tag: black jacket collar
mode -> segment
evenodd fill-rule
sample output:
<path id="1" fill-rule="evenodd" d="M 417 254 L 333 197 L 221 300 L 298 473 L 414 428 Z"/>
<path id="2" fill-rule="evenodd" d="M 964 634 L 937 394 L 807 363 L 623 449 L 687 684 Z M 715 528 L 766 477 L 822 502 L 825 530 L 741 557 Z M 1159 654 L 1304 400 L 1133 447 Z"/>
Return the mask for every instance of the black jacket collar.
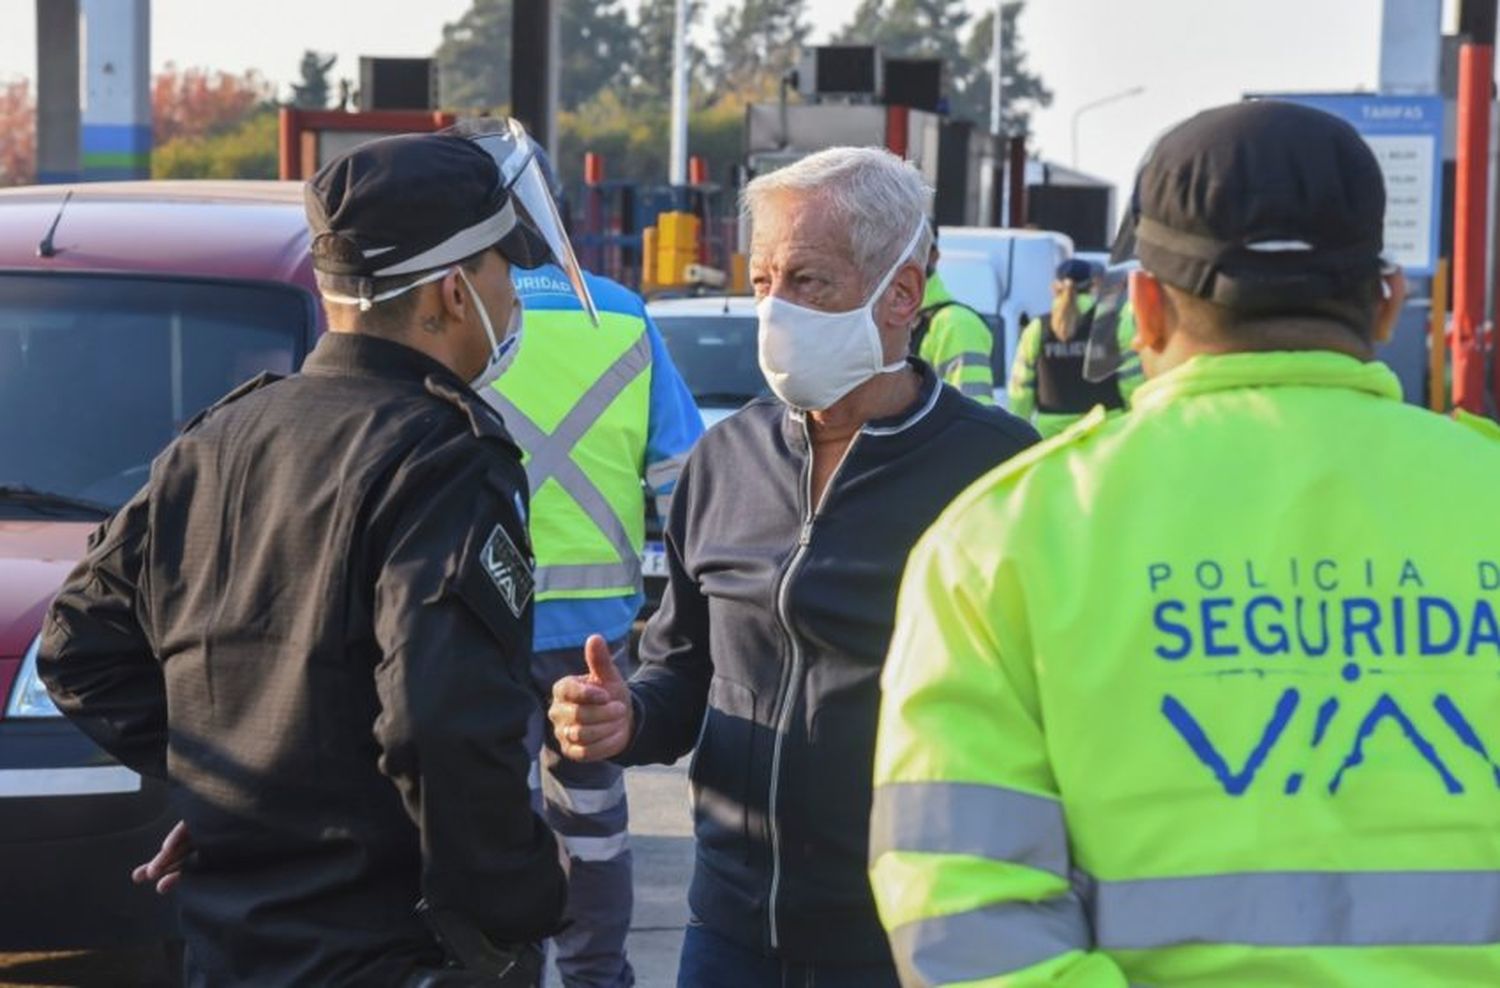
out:
<path id="1" fill-rule="evenodd" d="M 330 332 L 324 334 L 304 363 L 302 371 L 316 375 L 374 377 L 402 380 L 422 384 L 431 376 L 442 382 L 460 387 L 468 387 L 461 379 L 442 363 L 407 345 L 364 333 Z"/>
<path id="2" fill-rule="evenodd" d="M 943 404 L 942 384 L 931 366 L 918 358 L 908 357 L 908 364 L 921 376 L 917 400 L 906 409 L 893 416 L 868 421 L 861 428 L 859 435 L 883 437 L 909 437 L 915 440 L 929 435 L 932 430 L 922 426 L 930 425 L 936 427 L 945 416 L 933 414 L 940 411 Z M 782 430 L 787 443 L 796 451 L 805 452 L 807 447 L 804 412 L 783 406 Z"/>

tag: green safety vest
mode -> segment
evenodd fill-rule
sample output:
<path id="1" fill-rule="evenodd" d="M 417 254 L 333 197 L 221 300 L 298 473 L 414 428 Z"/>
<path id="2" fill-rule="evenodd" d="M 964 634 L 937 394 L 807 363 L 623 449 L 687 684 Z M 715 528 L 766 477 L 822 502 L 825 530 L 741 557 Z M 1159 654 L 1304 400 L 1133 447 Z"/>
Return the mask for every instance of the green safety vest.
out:
<path id="1" fill-rule="evenodd" d="M 1405 404 L 1390 369 L 1329 352 L 1201 356 L 1139 388 L 1128 416 L 1093 413 L 1064 434 L 1005 463 L 960 496 L 914 549 L 904 580 L 882 694 L 870 855 L 874 890 L 906 985 L 1236 988 L 1500 985 L 1500 519 L 1487 500 L 1500 488 L 1500 431 L 1488 422 L 1469 427 Z"/>
<path id="2" fill-rule="evenodd" d="M 985 405 L 994 405 L 992 357 L 994 341 L 991 329 L 977 312 L 954 299 L 939 275 L 934 274 L 926 282 L 919 326 L 913 340 L 918 356 L 933 367 L 940 379 L 965 395 Z"/>
<path id="3" fill-rule="evenodd" d="M 496 406 L 523 451 L 532 494 L 530 528 L 537 564 L 538 601 L 621 596 L 639 592 L 644 531 L 643 473 L 646 453 L 653 354 L 643 318 L 601 310 L 597 329 L 582 311 L 535 309 L 525 312 L 525 336 L 514 362 L 496 385 Z"/>

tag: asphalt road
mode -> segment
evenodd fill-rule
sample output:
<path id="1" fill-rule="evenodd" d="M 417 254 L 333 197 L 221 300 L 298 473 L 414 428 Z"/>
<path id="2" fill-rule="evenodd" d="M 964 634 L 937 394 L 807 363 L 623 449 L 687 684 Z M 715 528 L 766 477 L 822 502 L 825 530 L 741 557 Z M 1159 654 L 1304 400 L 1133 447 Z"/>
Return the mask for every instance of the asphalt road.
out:
<path id="1" fill-rule="evenodd" d="M 668 768 L 650 767 L 630 770 L 627 775 L 635 872 L 636 902 L 628 948 L 640 988 L 670 988 L 674 985 L 678 953 L 687 917 L 685 898 L 693 850 L 685 767 Z M 84 986 L 88 988 L 163 988 L 171 984 L 165 959 L 159 950 L 144 948 L 138 950 L 57 954 L 0 954 L 0 986 Z"/>

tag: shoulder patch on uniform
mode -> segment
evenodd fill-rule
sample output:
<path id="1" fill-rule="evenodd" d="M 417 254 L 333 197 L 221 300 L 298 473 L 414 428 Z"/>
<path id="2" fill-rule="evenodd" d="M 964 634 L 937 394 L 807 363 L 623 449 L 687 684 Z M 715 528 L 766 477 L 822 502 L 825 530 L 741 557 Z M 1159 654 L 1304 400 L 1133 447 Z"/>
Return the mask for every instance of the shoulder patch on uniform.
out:
<path id="1" fill-rule="evenodd" d="M 1453 419 L 1460 424 L 1493 440 L 1500 440 L 1500 424 L 1485 416 L 1475 415 L 1462 409 L 1456 409 L 1453 414 Z"/>
<path id="2" fill-rule="evenodd" d="M 197 427 L 211 414 L 221 408 L 231 404 L 252 393 L 282 380 L 282 376 L 268 372 L 262 373 L 238 386 L 218 400 L 189 419 L 182 427 L 180 431 L 184 434 Z"/>
<path id="3" fill-rule="evenodd" d="M 497 439 L 514 446 L 514 439 L 506 428 L 500 415 L 469 388 L 456 388 L 447 382 L 434 375 L 429 375 L 424 382 L 426 390 L 431 394 L 453 405 L 463 412 L 469 421 L 472 432 L 476 437 Z"/>
<path id="4" fill-rule="evenodd" d="M 531 568 L 502 525 L 497 523 L 480 552 L 480 564 L 514 616 L 519 619 L 532 598 L 535 586 Z"/>

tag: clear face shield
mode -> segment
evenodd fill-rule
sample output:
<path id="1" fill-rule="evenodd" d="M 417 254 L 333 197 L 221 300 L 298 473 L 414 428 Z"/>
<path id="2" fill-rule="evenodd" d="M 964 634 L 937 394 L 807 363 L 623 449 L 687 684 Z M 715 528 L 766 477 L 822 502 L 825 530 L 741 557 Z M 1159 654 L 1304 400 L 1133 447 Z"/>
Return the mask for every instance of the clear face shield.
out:
<path id="1" fill-rule="evenodd" d="M 1133 201 L 1126 213 L 1111 251 L 1109 262 L 1099 279 L 1093 318 L 1086 346 L 1082 374 L 1087 381 L 1094 383 L 1105 381 L 1118 373 L 1132 354 L 1130 344 L 1135 335 L 1134 316 L 1129 297 L 1130 274 L 1141 267 L 1135 257 L 1135 210 Z"/>
<path id="2" fill-rule="evenodd" d="M 563 271 L 585 311 L 596 326 L 598 322 L 597 310 L 573 250 L 538 157 L 538 149 L 521 124 L 512 118 L 475 118 L 459 122 L 445 132 L 470 139 L 489 154 L 498 166 L 502 182 L 508 190 L 528 233 L 540 239 L 551 256 L 550 260 Z M 502 253 L 506 253 L 506 244 L 502 242 Z"/>
<path id="3" fill-rule="evenodd" d="M 1092 323 L 1086 346 L 1082 374 L 1087 381 L 1095 383 L 1105 381 L 1118 373 L 1132 353 L 1130 345 L 1135 333 L 1133 310 L 1130 305 L 1129 290 L 1130 274 L 1140 268 L 1139 262 L 1132 259 L 1121 264 L 1110 264 L 1100 277 Z"/>

